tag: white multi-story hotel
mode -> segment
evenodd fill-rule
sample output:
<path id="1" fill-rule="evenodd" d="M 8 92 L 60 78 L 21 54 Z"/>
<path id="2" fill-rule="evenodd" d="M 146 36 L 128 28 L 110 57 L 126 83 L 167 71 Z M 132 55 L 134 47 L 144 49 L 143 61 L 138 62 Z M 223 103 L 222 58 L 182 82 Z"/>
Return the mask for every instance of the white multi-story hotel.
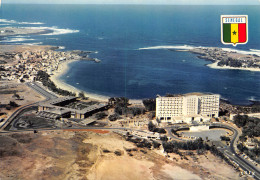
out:
<path id="1" fill-rule="evenodd" d="M 188 123 L 192 123 L 193 121 L 200 122 L 204 122 L 209 121 L 211 117 L 218 117 L 219 107 L 219 103 L 220 95 L 214 94 L 191 93 L 189 94 L 182 95 L 178 95 L 171 97 L 160 97 L 160 96 L 156 98 L 156 118 L 161 122 L 165 122 L 180 123 L 184 122 Z"/>

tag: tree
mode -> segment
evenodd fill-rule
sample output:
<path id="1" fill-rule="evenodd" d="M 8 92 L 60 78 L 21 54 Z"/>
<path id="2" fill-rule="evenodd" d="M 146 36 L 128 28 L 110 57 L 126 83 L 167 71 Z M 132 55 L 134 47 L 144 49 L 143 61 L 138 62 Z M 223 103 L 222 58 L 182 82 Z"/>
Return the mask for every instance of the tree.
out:
<path id="1" fill-rule="evenodd" d="M 156 100 L 154 99 L 145 99 L 144 98 L 143 103 L 147 111 L 155 111 L 156 107 Z"/>
<path id="2" fill-rule="evenodd" d="M 79 92 L 78 96 L 80 97 L 78 98 L 85 99 L 85 95 L 83 91 L 81 91 L 82 92 Z"/>
<path id="3" fill-rule="evenodd" d="M 20 100 L 20 96 L 16 93 L 14 93 L 14 95 L 12 97 L 18 100 Z"/>
<path id="4" fill-rule="evenodd" d="M 153 119 L 155 116 L 155 112 L 153 112 L 155 111 L 151 112 L 148 114 L 148 117 L 150 120 L 154 120 Z"/>
<path id="5" fill-rule="evenodd" d="M 111 115 L 108 117 L 110 121 L 115 121 L 120 118 L 120 115 L 115 113 L 116 114 Z"/>
<path id="6" fill-rule="evenodd" d="M 150 121 L 148 124 L 148 130 L 152 132 L 154 132 L 156 130 L 156 126 Z"/>
<path id="7" fill-rule="evenodd" d="M 162 137 L 161 135 L 160 140 L 163 141 L 167 142 L 168 141 L 168 137 L 165 135 L 163 136 Z"/>
<path id="8" fill-rule="evenodd" d="M 237 114 L 239 115 L 234 116 L 234 123 L 239 127 L 244 127 L 246 124 L 248 120 L 248 116 L 246 115 L 242 115 L 244 116 Z"/>
<path id="9" fill-rule="evenodd" d="M 161 144 L 159 142 L 155 141 L 152 140 L 153 147 L 155 148 L 159 148 Z"/>
<path id="10" fill-rule="evenodd" d="M 9 104 L 11 107 L 18 107 L 19 106 L 16 102 L 12 101 L 10 101 Z"/>
<path id="11" fill-rule="evenodd" d="M 106 117 L 107 116 L 109 116 L 104 112 L 99 112 L 101 113 L 97 113 L 95 116 L 97 120 L 100 120 Z"/>

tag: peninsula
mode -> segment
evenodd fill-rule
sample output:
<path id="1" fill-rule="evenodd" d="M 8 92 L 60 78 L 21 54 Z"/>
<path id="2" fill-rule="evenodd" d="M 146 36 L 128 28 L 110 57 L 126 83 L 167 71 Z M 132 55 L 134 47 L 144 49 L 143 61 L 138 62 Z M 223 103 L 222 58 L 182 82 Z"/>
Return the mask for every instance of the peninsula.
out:
<path id="1" fill-rule="evenodd" d="M 257 55 L 252 54 L 248 53 L 249 54 L 243 54 L 236 51 L 228 51 L 224 49 L 215 47 L 200 47 L 196 48 L 193 48 L 188 51 L 192 53 L 198 54 L 198 58 L 205 59 L 214 62 L 213 64 L 209 64 L 208 66 L 212 68 L 225 69 L 236 69 L 245 70 L 256 71 L 260 71 L 260 57 Z"/>
<path id="2" fill-rule="evenodd" d="M 0 37 L 13 36 L 19 35 L 23 35 L 40 34 L 45 34 L 53 32 L 52 30 L 45 28 L 39 29 L 35 29 L 23 27 L 4 27 L 0 28 Z"/>

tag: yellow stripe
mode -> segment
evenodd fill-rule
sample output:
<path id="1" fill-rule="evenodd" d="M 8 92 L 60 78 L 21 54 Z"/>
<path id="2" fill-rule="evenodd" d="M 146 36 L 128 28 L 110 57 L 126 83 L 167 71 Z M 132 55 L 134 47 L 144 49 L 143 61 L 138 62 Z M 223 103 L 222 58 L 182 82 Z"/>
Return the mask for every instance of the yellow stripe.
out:
<path id="1" fill-rule="evenodd" d="M 236 43 L 238 42 L 238 24 L 231 24 L 231 42 L 235 44 Z"/>

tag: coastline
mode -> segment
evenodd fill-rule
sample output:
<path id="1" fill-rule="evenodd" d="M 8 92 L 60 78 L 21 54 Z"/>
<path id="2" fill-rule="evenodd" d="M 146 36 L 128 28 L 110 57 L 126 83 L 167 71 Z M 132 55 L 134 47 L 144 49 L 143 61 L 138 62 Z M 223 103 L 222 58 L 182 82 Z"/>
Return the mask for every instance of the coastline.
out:
<path id="1" fill-rule="evenodd" d="M 213 63 L 205 65 L 213 69 L 217 69 L 232 70 L 244 70 L 249 71 L 260 72 L 260 69 L 254 68 L 246 68 L 242 67 L 242 68 L 237 67 L 223 66 L 219 66 L 217 65 L 219 61 L 216 61 Z"/>
<path id="2" fill-rule="evenodd" d="M 52 73 L 54 74 L 49 76 L 51 77 L 50 78 L 57 87 L 68 91 L 74 92 L 77 94 L 81 92 L 84 92 L 86 97 L 88 97 L 91 99 L 103 102 L 107 102 L 110 97 L 92 93 L 90 93 L 80 89 L 68 84 L 62 80 L 61 81 L 61 77 L 69 71 L 70 67 L 69 65 L 72 63 L 81 60 L 74 60 L 72 61 L 65 61 L 59 64 L 58 69 Z M 142 104 L 142 99 L 129 99 L 129 103 L 138 105 Z"/>
<path id="3" fill-rule="evenodd" d="M 53 72 L 53 75 L 50 75 L 50 78 L 57 87 L 59 88 L 73 92 L 74 92 L 77 94 L 81 92 L 84 92 L 86 97 L 88 97 L 91 99 L 100 101 L 105 102 L 107 102 L 110 97 L 91 93 L 81 90 L 80 89 L 68 84 L 65 82 L 61 80 L 61 78 L 65 73 L 69 71 L 70 68 L 69 65 L 74 62 L 79 61 L 81 60 L 74 60 L 72 61 L 67 61 L 60 63 L 57 70 Z"/>

